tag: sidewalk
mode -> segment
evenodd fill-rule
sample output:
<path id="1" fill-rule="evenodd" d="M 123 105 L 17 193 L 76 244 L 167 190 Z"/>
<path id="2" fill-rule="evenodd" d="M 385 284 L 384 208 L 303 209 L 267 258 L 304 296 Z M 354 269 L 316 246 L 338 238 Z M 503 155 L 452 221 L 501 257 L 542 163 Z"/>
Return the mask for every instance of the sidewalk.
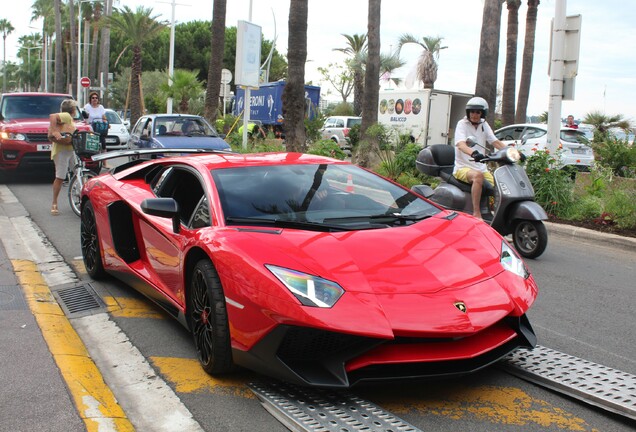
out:
<path id="1" fill-rule="evenodd" d="M 16 277 L 12 262 L 7 255 L 4 244 L 0 242 L 0 389 L 0 417 L 2 421 L 1 430 L 14 431 L 86 431 L 84 423 L 80 418 L 63 379 L 39 327 L 29 307 Z M 6 223 L 5 206 L 0 202 L 0 232 L 8 227 Z"/>

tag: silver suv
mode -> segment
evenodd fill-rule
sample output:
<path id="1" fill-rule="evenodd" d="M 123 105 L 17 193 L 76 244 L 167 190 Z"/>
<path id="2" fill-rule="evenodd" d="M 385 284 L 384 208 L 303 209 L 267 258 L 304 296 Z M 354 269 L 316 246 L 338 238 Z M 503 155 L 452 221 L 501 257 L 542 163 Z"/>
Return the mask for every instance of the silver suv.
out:
<path id="1" fill-rule="evenodd" d="M 333 116 L 327 118 L 321 130 L 322 139 L 330 139 L 340 146 L 340 148 L 348 154 L 351 154 L 351 145 L 348 136 L 350 129 L 355 125 L 361 124 L 361 117 L 343 116 Z"/>

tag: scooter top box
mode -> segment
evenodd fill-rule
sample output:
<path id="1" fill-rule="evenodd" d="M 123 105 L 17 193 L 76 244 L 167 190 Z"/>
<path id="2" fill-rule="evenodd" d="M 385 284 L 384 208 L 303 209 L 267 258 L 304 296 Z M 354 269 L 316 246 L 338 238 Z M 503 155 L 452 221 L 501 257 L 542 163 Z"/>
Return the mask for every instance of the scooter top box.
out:
<path id="1" fill-rule="evenodd" d="M 452 173 L 454 165 L 454 159 L 455 155 L 454 148 L 448 145 L 440 144 L 427 147 L 420 151 L 416 160 L 416 166 L 419 171 L 427 175 L 439 177 L 442 171 Z"/>

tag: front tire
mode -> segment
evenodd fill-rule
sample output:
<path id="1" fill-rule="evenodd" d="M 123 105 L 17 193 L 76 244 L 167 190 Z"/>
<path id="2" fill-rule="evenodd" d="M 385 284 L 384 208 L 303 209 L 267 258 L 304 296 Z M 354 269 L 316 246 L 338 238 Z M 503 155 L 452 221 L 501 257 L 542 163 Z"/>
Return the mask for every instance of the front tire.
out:
<path id="1" fill-rule="evenodd" d="M 78 216 L 80 216 L 81 210 L 81 193 L 82 185 L 86 183 L 89 179 L 95 177 L 96 175 L 95 173 L 87 169 L 82 175 L 82 181 L 81 186 L 76 175 L 75 175 L 70 179 L 68 193 L 69 204 L 74 213 Z"/>
<path id="2" fill-rule="evenodd" d="M 231 349 L 229 325 L 224 294 L 218 274 L 212 263 L 206 259 L 201 259 L 193 268 L 190 280 L 190 288 L 188 298 L 188 314 L 190 328 L 202 367 L 208 374 L 213 375 L 231 372 L 234 368 Z"/>
<path id="3" fill-rule="evenodd" d="M 87 201 L 82 210 L 80 226 L 81 243 L 81 247 L 84 265 L 89 276 L 96 280 L 104 278 L 106 275 L 103 265 L 94 209 L 91 202 Z"/>
<path id="4" fill-rule="evenodd" d="M 521 256 L 532 259 L 541 255 L 546 249 L 548 241 L 548 237 L 547 230 L 541 221 L 525 220 L 521 220 L 516 223 L 512 234 L 514 245 Z"/>

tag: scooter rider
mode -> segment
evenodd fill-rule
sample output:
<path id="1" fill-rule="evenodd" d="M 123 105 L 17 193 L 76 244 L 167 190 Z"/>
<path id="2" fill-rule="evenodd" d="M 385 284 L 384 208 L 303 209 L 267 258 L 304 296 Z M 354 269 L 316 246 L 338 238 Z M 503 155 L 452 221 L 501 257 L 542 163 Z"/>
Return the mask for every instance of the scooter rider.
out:
<path id="1" fill-rule="evenodd" d="M 479 162 L 486 157 L 483 153 L 467 144 L 468 136 L 474 137 L 481 148 L 485 149 L 488 142 L 498 149 L 506 148 L 505 144 L 496 138 L 491 128 L 485 119 L 488 111 L 488 103 L 482 97 L 472 97 L 466 105 L 466 116 L 458 122 L 455 131 L 455 162 L 453 176 L 459 180 L 471 184 L 471 198 L 474 218 L 482 219 L 480 212 L 480 201 L 484 180 L 494 185 L 494 180 L 492 175 L 487 169 L 486 165 Z"/>

